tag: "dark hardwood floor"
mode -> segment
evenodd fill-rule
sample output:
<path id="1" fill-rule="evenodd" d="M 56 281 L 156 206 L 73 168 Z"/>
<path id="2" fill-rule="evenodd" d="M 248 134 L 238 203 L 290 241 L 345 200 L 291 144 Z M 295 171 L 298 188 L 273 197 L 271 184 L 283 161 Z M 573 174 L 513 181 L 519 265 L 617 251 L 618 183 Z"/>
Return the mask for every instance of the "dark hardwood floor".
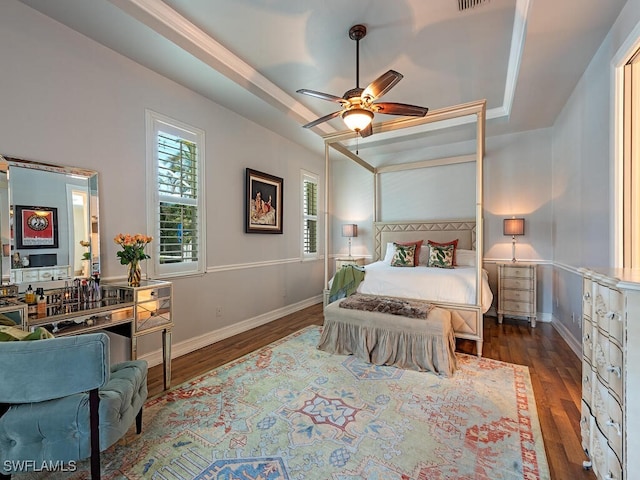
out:
<path id="1" fill-rule="evenodd" d="M 586 459 L 581 446 L 580 425 L 581 373 L 581 362 L 551 325 L 547 323 L 538 322 L 536 328 L 531 329 L 526 321 L 507 319 L 500 326 L 495 317 L 485 317 L 483 355 L 488 358 L 525 365 L 529 367 L 552 480 L 565 480 L 596 479 L 593 473 L 582 469 L 582 461 Z M 322 305 L 318 304 L 270 323 L 219 342 L 173 360 L 172 365 L 172 385 L 177 385 L 248 353 L 309 325 L 323 323 Z M 154 366 L 149 371 L 149 396 L 162 393 L 162 370 L 160 366 Z M 457 348 L 460 352 L 475 354 L 475 341 L 457 340 Z"/>

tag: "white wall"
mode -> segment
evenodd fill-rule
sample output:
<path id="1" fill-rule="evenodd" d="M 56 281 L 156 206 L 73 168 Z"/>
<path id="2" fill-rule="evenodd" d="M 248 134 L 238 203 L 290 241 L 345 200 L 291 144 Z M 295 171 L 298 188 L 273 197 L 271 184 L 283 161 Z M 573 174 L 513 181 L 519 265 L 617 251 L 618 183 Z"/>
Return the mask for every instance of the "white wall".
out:
<path id="1" fill-rule="evenodd" d="M 640 1 L 629 0 L 595 55 L 554 124 L 552 145 L 553 171 L 553 247 L 556 269 L 553 293 L 555 299 L 554 316 L 559 322 L 559 329 L 564 330 L 580 345 L 581 323 L 579 316 L 581 309 L 581 278 L 576 268 L 583 267 L 614 266 L 613 244 L 614 236 L 613 228 L 614 206 L 612 197 L 615 191 L 613 172 L 614 153 L 612 136 L 614 91 L 612 63 L 640 20 Z"/>
<path id="2" fill-rule="evenodd" d="M 216 338 L 216 332 L 231 332 L 241 321 L 262 322 L 319 299 L 323 284 L 322 261 L 300 262 L 300 168 L 317 173 L 323 182 L 324 159 L 117 54 L 16 1 L 0 1 L 0 60 L 2 67 L 0 78 L 0 152 L 10 156 L 93 169 L 99 172 L 102 256 L 102 276 L 108 278 L 124 276 L 126 272 L 116 259 L 117 246 L 111 240 L 119 232 L 146 232 L 145 200 L 145 109 L 151 109 L 206 131 L 207 266 L 209 273 L 203 276 L 175 279 L 174 284 L 174 352 L 181 353 L 190 346 Z M 243 220 L 245 171 L 246 166 L 284 178 L 284 235 L 245 234 Z M 142 355 L 159 349 L 158 338 L 144 338 L 140 345 Z M 217 318 L 214 312 L 219 305 L 223 314 Z"/>

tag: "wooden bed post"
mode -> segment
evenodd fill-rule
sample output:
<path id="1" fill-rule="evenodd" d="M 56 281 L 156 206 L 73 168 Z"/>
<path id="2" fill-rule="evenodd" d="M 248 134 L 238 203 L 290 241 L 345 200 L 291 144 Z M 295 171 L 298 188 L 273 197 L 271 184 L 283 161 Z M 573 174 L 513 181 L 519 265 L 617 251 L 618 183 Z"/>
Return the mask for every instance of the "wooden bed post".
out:
<path id="1" fill-rule="evenodd" d="M 330 173 L 329 152 L 329 145 L 325 141 L 325 166 L 324 199 L 324 289 L 328 288 L 329 280 L 329 236 L 330 232 L 329 223 L 329 178 Z"/>
<path id="2" fill-rule="evenodd" d="M 477 124 L 476 179 L 476 262 L 478 266 L 477 270 L 476 287 L 476 304 L 481 306 L 483 284 L 482 280 L 483 272 L 483 238 L 484 240 L 483 230 L 484 226 L 483 221 L 483 162 L 485 147 L 485 117 L 486 103 L 483 103 L 481 108 L 477 115 Z M 477 355 L 481 357 L 482 353 L 483 340 L 477 340 Z M 483 316 L 481 311 L 479 311 L 479 328 L 483 329 Z"/>
<path id="3" fill-rule="evenodd" d="M 379 174 L 377 168 L 373 175 L 373 221 L 374 223 L 379 221 L 379 202 L 378 198 L 379 180 Z"/>

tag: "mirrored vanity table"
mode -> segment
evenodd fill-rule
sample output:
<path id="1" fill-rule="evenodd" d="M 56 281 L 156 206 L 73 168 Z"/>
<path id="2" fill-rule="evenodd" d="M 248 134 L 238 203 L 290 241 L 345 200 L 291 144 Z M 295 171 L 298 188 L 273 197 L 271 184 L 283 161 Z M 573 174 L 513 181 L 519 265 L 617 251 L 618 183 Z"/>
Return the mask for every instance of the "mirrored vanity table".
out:
<path id="1" fill-rule="evenodd" d="M 140 287 L 130 287 L 126 283 L 94 284 L 91 296 L 79 291 L 78 284 L 100 276 L 100 244 L 97 172 L 78 168 L 60 166 L 0 156 L 0 276 L 2 280 L 0 292 L 0 312 L 26 331 L 42 326 L 57 336 L 82 334 L 99 330 L 105 330 L 131 339 L 130 358 L 137 359 L 137 340 L 139 336 L 157 332 L 162 332 L 164 379 L 164 389 L 169 388 L 171 375 L 172 282 L 145 280 Z M 29 287 L 43 289 L 46 302 L 40 309 L 20 301 Z M 11 291 L 7 296 L 1 294 L 5 290 Z"/>

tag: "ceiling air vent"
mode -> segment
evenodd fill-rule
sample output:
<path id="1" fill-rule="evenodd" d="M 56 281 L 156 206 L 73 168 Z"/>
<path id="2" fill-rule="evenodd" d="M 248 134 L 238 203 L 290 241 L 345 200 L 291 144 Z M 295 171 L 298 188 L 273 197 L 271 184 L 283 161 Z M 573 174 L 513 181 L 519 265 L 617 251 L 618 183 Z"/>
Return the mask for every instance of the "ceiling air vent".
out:
<path id="1" fill-rule="evenodd" d="M 458 0 L 459 10 L 460 11 L 461 11 L 472 8 L 478 5 L 484 3 L 486 3 L 490 0 Z"/>

